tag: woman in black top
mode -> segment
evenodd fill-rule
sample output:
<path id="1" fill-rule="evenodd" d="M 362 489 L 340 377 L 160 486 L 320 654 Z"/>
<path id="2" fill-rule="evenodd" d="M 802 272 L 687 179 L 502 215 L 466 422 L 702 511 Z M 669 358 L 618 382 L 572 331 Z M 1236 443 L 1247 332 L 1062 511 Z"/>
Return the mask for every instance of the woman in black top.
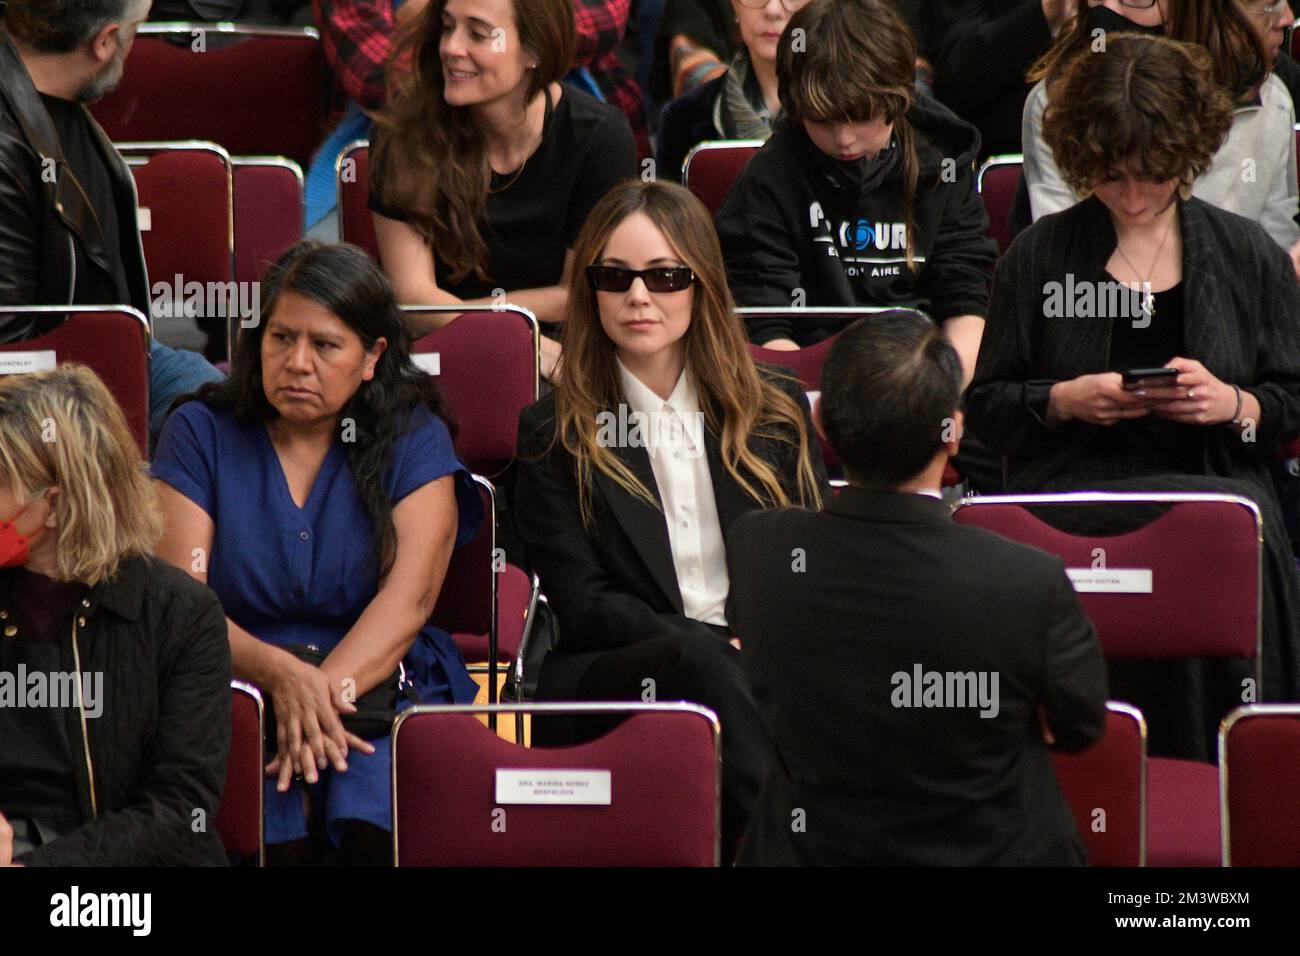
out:
<path id="1" fill-rule="evenodd" d="M 636 150 L 626 119 L 619 110 L 558 82 L 572 62 L 575 41 L 572 6 L 565 0 L 448 0 L 430 3 L 414 31 L 393 55 L 395 94 L 375 123 L 370 191 L 381 261 L 401 302 L 421 304 L 510 303 L 530 308 L 543 323 L 558 323 L 565 317 L 573 241 L 588 211 L 615 182 L 636 172 Z M 450 318 L 427 314 L 409 316 L 412 334 L 418 338 Z M 543 341 L 543 370 L 548 373 L 559 353 L 557 344 Z"/>
<path id="2" fill-rule="evenodd" d="M 1004 455 L 1006 488 L 1021 491 L 1116 490 L 1212 491 L 1253 498 L 1264 516 L 1263 692 L 1271 699 L 1294 699 L 1300 690 L 1300 641 L 1293 618 L 1300 605 L 1300 586 L 1267 467 L 1277 450 L 1300 431 L 1300 343 L 1293 332 L 1300 296 L 1287 256 L 1258 224 L 1189 197 L 1191 181 L 1210 164 L 1232 121 L 1232 102 L 1212 78 L 1209 56 L 1202 48 L 1158 36 L 1112 35 L 1104 57 L 1085 52 L 1070 64 L 1045 118 L 1044 135 L 1071 187 L 1090 197 L 1068 210 L 1045 217 L 1017 238 L 998 265 L 983 347 L 967 400 L 967 416 L 985 443 Z M 1242 702 L 1242 670 L 1152 666 L 1112 670 L 1112 695 L 1165 713 L 1152 718 L 1152 751 L 1213 758 L 1216 723 L 1226 709 Z M 1153 366 L 1176 369 L 1173 381 L 1149 379 L 1125 389 L 1122 371 Z M 1071 529 L 1110 535 L 1126 529 L 1123 517 L 1090 511 L 1090 526 Z M 1190 702 L 1201 711 L 1199 727 L 1178 711 Z"/>

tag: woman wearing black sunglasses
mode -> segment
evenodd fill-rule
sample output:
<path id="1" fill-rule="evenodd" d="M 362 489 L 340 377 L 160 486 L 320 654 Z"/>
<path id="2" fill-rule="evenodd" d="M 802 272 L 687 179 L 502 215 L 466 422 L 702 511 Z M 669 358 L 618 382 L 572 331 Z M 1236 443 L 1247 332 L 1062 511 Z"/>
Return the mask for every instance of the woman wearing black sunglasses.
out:
<path id="1" fill-rule="evenodd" d="M 552 700 L 691 700 L 714 709 L 723 724 L 723 852 L 734 849 L 765 775 L 769 742 L 740 665 L 739 642 L 728 629 L 725 537 L 736 518 L 755 508 L 799 505 L 819 508 L 825 476 L 802 392 L 792 379 L 754 365 L 726 283 L 721 254 L 707 211 L 693 195 L 676 185 L 625 180 L 597 203 L 578 236 L 558 384 L 554 392 L 521 415 L 516 509 L 519 532 L 560 623 L 561 641 L 542 669 L 537 697 Z M 538 724 L 537 739 L 557 737 L 557 728 Z M 584 737 L 602 729 L 586 722 L 574 730 Z"/>

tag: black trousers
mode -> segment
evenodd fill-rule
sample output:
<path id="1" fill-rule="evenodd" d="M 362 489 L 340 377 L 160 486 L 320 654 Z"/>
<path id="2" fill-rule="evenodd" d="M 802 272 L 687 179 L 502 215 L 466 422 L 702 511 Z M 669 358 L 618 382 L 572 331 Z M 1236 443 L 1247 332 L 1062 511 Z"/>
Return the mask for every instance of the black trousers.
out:
<path id="1" fill-rule="evenodd" d="M 715 711 L 721 724 L 722 776 L 721 838 L 723 862 L 730 860 L 751 817 L 771 759 L 771 740 L 741 665 L 740 652 L 730 645 L 723 629 L 700 624 L 699 628 L 646 639 L 625 647 L 592 655 L 577 681 L 576 692 L 563 686 L 563 679 L 547 679 L 564 670 L 564 658 L 546 661 L 539 684 L 537 699 L 554 701 L 565 695 L 580 701 L 689 701 Z M 618 723 L 618 717 L 594 716 L 571 724 L 573 742 L 595 739 Z M 537 745 L 559 744 L 562 732 L 542 727 L 538 721 L 534 738 Z"/>

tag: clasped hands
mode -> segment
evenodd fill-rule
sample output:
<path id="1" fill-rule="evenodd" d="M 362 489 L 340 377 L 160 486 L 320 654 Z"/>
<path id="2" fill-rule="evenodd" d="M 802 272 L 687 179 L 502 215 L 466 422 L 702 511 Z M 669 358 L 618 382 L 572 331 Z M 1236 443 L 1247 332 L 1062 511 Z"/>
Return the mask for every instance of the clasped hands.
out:
<path id="1" fill-rule="evenodd" d="M 375 753 L 373 745 L 343 728 L 341 715 L 355 713 L 357 707 L 343 695 L 343 682 L 330 674 L 327 663 L 318 668 L 285 652 L 267 686 L 276 714 L 277 752 L 265 769 L 267 777 L 277 777 L 277 791 L 287 792 L 294 777 L 302 777 L 309 785 L 318 781 L 318 772 L 331 765 L 339 772 L 346 772 L 349 746 L 366 754 Z"/>
<path id="2" fill-rule="evenodd" d="M 1056 383 L 1051 390 L 1048 408 L 1049 423 L 1058 424 L 1073 420 L 1108 426 L 1127 420 L 1152 415 L 1185 424 L 1212 425 L 1231 422 L 1238 409 L 1237 389 L 1213 376 L 1198 360 L 1176 356 L 1165 364 L 1178 370 L 1178 377 L 1171 384 L 1147 385 L 1135 390 L 1124 389 L 1120 372 L 1092 374 Z"/>

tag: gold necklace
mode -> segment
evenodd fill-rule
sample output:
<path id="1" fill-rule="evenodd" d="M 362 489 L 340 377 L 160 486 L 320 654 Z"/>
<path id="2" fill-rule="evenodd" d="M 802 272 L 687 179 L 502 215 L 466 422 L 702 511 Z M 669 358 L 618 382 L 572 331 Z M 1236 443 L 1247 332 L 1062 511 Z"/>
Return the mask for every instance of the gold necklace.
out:
<path id="1" fill-rule="evenodd" d="M 545 122 L 545 113 L 543 113 L 542 130 L 542 134 L 538 139 L 537 145 L 527 154 L 512 178 L 505 185 L 494 189 L 489 187 L 489 194 L 496 194 L 504 192 L 511 188 L 519 178 L 526 167 L 527 163 L 531 157 L 541 147 L 541 139 L 544 138 Z M 493 170 L 493 175 L 496 175 Z"/>
<path id="2" fill-rule="evenodd" d="M 501 193 L 509 189 L 518 179 L 522 173 L 531 155 L 531 153 L 520 166 L 510 181 L 503 186 L 498 188 L 489 188 L 489 194 L 496 194 Z"/>

